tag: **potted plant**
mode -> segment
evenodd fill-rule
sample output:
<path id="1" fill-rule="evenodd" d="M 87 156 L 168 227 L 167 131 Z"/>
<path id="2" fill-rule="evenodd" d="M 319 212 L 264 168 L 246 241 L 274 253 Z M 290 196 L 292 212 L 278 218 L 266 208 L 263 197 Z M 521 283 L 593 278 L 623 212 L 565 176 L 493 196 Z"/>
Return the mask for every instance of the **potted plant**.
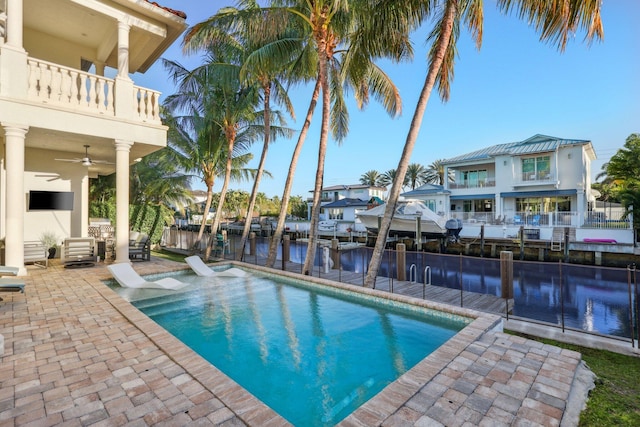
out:
<path id="1" fill-rule="evenodd" d="M 41 234 L 40 239 L 41 243 L 47 248 L 49 253 L 47 258 L 51 259 L 55 257 L 57 252 L 59 238 L 55 233 L 51 232 L 45 232 Z"/>

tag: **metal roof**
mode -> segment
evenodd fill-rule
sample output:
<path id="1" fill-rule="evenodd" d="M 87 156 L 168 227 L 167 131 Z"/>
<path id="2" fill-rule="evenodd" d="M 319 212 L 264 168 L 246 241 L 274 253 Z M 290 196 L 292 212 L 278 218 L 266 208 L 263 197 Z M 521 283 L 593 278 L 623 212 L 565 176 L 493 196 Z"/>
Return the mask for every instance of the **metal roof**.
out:
<path id="1" fill-rule="evenodd" d="M 594 159 L 595 155 L 591 146 L 591 142 L 587 140 L 571 139 L 564 139 L 545 135 L 537 134 L 523 141 L 503 144 L 499 144 L 458 156 L 447 159 L 442 162 L 444 164 L 451 164 L 485 159 L 488 160 L 500 155 L 517 155 L 550 152 L 554 151 L 563 146 L 580 145 L 590 145 L 589 149 L 593 154 Z"/>
<path id="2" fill-rule="evenodd" d="M 432 195 L 439 194 L 450 194 L 450 190 L 445 190 L 442 185 L 430 184 L 425 184 L 412 190 L 401 194 L 402 197 L 410 198 L 411 197 Z"/>

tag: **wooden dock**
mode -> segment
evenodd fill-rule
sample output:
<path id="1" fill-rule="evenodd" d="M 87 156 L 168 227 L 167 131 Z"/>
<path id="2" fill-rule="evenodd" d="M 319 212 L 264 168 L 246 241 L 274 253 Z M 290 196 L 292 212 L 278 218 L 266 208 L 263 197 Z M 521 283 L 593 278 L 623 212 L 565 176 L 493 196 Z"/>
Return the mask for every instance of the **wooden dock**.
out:
<path id="1" fill-rule="evenodd" d="M 378 275 L 376 282 L 375 289 L 404 295 L 420 299 L 424 299 L 504 316 L 513 309 L 513 299 L 506 300 L 498 296 L 454 289 L 439 286 L 406 281 L 401 281 Z M 363 286 L 364 280 L 364 274 L 335 269 L 330 269 L 328 273 L 324 273 L 322 269 L 317 266 L 313 270 L 313 276 L 338 282 L 346 283 L 358 286 Z M 287 262 L 284 269 L 289 272 L 302 274 L 302 263 Z M 267 258 L 247 255 L 244 261 L 251 264 L 265 265 Z M 274 269 L 283 270 L 282 261 L 277 259 Z"/>

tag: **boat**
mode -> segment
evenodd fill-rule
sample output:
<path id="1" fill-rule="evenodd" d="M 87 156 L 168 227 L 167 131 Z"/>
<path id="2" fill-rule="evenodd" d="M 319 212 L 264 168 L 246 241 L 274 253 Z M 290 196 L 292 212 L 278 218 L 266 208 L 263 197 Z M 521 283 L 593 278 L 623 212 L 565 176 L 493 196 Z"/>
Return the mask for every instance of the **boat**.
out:
<path id="1" fill-rule="evenodd" d="M 422 236 L 441 237 L 447 234 L 447 230 L 445 226 L 446 219 L 438 215 L 427 207 L 423 202 L 416 200 L 398 202 L 391 224 L 389 235 L 395 235 L 405 237 L 415 237 L 418 233 Z M 358 218 L 367 229 L 368 231 L 377 233 L 379 225 L 379 221 L 384 215 L 387 204 L 382 204 L 371 209 L 357 213 L 356 214 Z M 418 217 L 421 221 L 416 221 Z"/>

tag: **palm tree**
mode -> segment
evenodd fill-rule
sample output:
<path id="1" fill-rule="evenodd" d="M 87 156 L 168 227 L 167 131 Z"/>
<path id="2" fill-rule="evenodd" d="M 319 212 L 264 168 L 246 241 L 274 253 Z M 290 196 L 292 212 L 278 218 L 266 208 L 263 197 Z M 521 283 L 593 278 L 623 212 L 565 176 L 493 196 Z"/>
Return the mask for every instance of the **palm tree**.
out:
<path id="1" fill-rule="evenodd" d="M 395 169 L 390 169 L 383 173 L 380 177 L 379 181 L 378 181 L 381 186 L 385 186 L 386 187 L 392 185 L 395 180 L 397 176 L 397 170 Z M 406 177 L 403 181 L 402 188 L 404 188 L 408 183 Z"/>
<path id="2" fill-rule="evenodd" d="M 239 247 L 244 247 L 250 228 L 252 215 L 272 136 L 284 134 L 288 137 L 292 131 L 278 127 L 271 128 L 272 117 L 271 104 L 272 98 L 283 103 L 291 116 L 294 116 L 293 107 L 283 86 L 278 79 L 278 74 L 281 74 L 284 66 L 273 50 L 261 53 L 261 48 L 266 47 L 283 36 L 276 14 L 271 13 L 266 9 L 261 9 L 254 0 L 245 0 L 239 9 L 229 7 L 220 9 L 218 13 L 202 23 L 197 24 L 186 33 L 184 40 L 184 50 L 192 52 L 203 48 L 213 43 L 228 44 L 239 49 L 242 53 L 241 59 L 242 65 L 240 72 L 243 84 L 256 87 L 262 92 L 264 134 L 262 151 L 256 176 L 247 208 L 246 219 Z M 280 124 L 284 124 L 284 120 L 278 112 L 275 116 Z M 239 251 L 237 255 L 240 260 L 245 251 Z M 261 27 L 260 31 L 254 30 Z"/>
<path id="3" fill-rule="evenodd" d="M 367 53 L 368 46 L 362 45 L 356 49 L 349 45 L 347 38 L 353 33 L 354 11 L 363 11 L 362 6 L 368 3 L 364 1 L 325 0 L 305 1 L 297 0 L 271 2 L 276 6 L 280 6 L 291 16 L 292 26 L 299 30 L 303 44 L 299 46 L 303 54 L 296 57 L 307 66 L 304 75 L 317 74 L 317 86 L 313 93 L 307 118 L 311 119 L 320 90 L 322 94 L 322 113 L 315 184 L 311 220 L 311 230 L 303 272 L 309 274 L 315 255 L 315 247 L 317 239 L 315 230 L 318 222 L 326 149 L 330 127 L 335 140 L 339 142 L 345 137 L 348 127 L 348 117 L 341 88 L 345 84 L 351 84 L 354 89 L 354 94 L 360 106 L 368 104 L 370 94 L 381 100 L 389 113 L 393 115 L 398 114 L 400 108 L 398 92 L 386 75 L 370 61 L 371 55 Z M 280 215 L 277 229 L 270 247 L 267 265 L 272 265 L 275 261 L 275 249 L 284 225 L 284 215 Z M 405 46 L 409 41 L 390 37 L 387 42 Z M 294 153 L 294 157 L 298 155 L 304 139 L 300 137 Z M 289 196 L 283 198 L 283 209 L 286 211 Z M 306 135 L 308 127 L 305 122 L 302 134 Z M 342 63 L 338 62 L 337 53 L 341 53 Z M 337 50 L 338 45 L 347 47 L 343 50 Z M 292 167 L 288 179 L 296 170 Z M 297 164 L 297 158 L 292 163 L 293 167 Z"/>
<path id="4" fill-rule="evenodd" d="M 370 170 L 360 176 L 360 183 L 364 185 L 374 186 L 378 186 L 381 176 L 379 172 L 375 170 Z"/>
<path id="5" fill-rule="evenodd" d="M 426 182 L 425 178 L 426 170 L 424 166 L 416 163 L 413 163 L 408 166 L 407 170 L 406 179 L 407 184 L 412 190 Z"/>
<path id="6" fill-rule="evenodd" d="M 445 168 L 443 163 L 445 159 L 439 159 L 431 163 L 427 168 L 425 172 L 424 179 L 424 183 L 427 183 L 441 185 L 445 185 Z M 448 181 L 452 183 L 455 179 L 453 170 L 449 169 L 448 172 Z"/>
<path id="7" fill-rule="evenodd" d="M 421 17 L 425 18 L 437 11 L 437 21 L 428 38 L 433 42 L 429 55 L 429 68 L 417 104 L 397 169 L 398 179 L 392 185 L 365 281 L 365 286 L 374 287 L 391 222 L 401 190 L 400 182 L 404 179 L 422 121 L 433 88 L 437 83 L 439 94 L 443 101 L 448 101 L 450 85 L 453 76 L 454 62 L 461 23 L 466 24 L 479 49 L 481 44 L 483 19 L 482 0 L 446 0 L 442 2 L 417 1 L 425 5 Z M 578 27 L 587 29 L 587 39 L 602 38 L 603 31 L 600 13 L 601 2 L 595 1 L 559 2 L 541 2 L 537 0 L 497 0 L 497 6 L 505 12 L 515 11 L 541 32 L 541 40 L 555 43 L 560 51 L 564 50 L 568 39 Z M 401 3 L 408 15 L 415 13 L 414 2 L 409 1 Z"/>
<path id="8" fill-rule="evenodd" d="M 172 206 L 182 210 L 194 201 L 190 189 L 190 177 L 177 167 L 177 163 L 173 162 L 166 149 L 163 149 L 146 156 L 139 162 L 132 166 L 130 175 L 131 179 L 130 203 L 134 205 L 148 203 L 157 205 Z"/>
<path id="9" fill-rule="evenodd" d="M 225 100 L 232 103 L 235 97 L 217 87 L 219 72 L 209 63 L 192 70 L 188 70 L 176 62 L 164 61 L 165 67 L 169 70 L 172 80 L 178 83 L 178 92 L 165 100 L 166 112 L 165 123 L 169 126 L 168 139 L 168 146 L 174 159 L 187 173 L 200 177 L 207 188 L 207 196 L 204 209 L 204 217 L 195 244 L 198 248 L 206 227 L 206 219 L 211 207 L 215 177 L 224 176 L 227 183 L 229 179 L 248 179 L 252 174 L 250 170 L 243 168 L 252 157 L 251 153 L 246 153 L 246 141 L 252 138 L 244 130 L 240 132 L 242 144 L 228 146 L 223 127 L 225 120 L 219 113 L 224 112 Z M 215 212 L 222 212 L 223 198 Z"/>

